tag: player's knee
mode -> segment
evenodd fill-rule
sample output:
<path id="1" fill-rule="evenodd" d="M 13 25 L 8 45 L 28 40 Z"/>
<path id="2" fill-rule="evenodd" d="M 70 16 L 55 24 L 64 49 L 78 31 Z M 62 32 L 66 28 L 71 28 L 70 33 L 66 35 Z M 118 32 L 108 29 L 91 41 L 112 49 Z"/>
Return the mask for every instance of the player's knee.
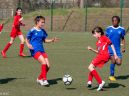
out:
<path id="1" fill-rule="evenodd" d="M 120 62 L 116 63 L 118 66 L 121 66 L 122 63 L 118 63 Z"/>
<path id="2" fill-rule="evenodd" d="M 21 40 L 21 44 L 24 44 L 25 42 L 25 40 Z"/>
<path id="3" fill-rule="evenodd" d="M 43 60 L 40 61 L 41 64 L 45 64 L 46 66 L 46 62 Z"/>
<path id="4" fill-rule="evenodd" d="M 94 68 L 91 64 L 88 66 L 89 71 L 92 71 Z"/>
<path id="5" fill-rule="evenodd" d="M 14 40 L 12 40 L 8 43 L 13 44 Z"/>

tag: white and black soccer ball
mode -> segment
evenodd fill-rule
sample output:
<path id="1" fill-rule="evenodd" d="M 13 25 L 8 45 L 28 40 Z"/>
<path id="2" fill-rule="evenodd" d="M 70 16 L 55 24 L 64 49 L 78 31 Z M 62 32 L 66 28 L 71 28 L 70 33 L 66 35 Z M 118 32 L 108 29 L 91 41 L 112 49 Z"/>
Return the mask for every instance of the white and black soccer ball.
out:
<path id="1" fill-rule="evenodd" d="M 71 76 L 67 74 L 68 75 L 64 75 L 63 77 L 63 81 L 65 85 L 70 85 L 71 84 L 73 80 Z"/>

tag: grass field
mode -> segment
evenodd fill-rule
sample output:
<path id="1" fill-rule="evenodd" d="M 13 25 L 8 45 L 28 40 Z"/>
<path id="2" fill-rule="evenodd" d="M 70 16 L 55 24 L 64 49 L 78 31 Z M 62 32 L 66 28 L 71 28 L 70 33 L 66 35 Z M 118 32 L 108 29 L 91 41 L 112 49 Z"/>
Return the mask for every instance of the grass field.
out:
<path id="1" fill-rule="evenodd" d="M 15 96 L 129 96 L 128 94 L 129 86 L 129 74 L 128 70 L 129 70 L 128 64 L 129 50 L 129 44 L 127 43 L 126 53 L 123 54 L 123 65 L 120 67 L 116 67 L 116 75 L 118 80 L 115 82 L 111 82 L 108 80 L 109 70 L 109 63 L 105 65 L 105 66 L 102 70 L 98 70 L 102 77 L 106 82 L 106 85 L 104 91 L 98 92 L 96 91 L 97 85 L 96 80 L 94 83 L 93 89 L 89 91 L 86 87 L 86 82 L 88 73 L 88 69 L 87 68 L 92 59 L 95 55 L 94 53 L 88 51 L 86 48 L 89 45 L 95 47 L 95 39 L 88 33 L 62 33 L 64 32 L 59 33 L 53 32 L 54 33 L 49 33 L 49 37 L 51 37 L 55 36 L 59 38 L 60 38 L 60 42 L 51 44 L 45 44 L 46 52 L 48 53 L 51 64 L 51 69 L 48 74 L 48 78 L 51 85 L 48 87 L 41 86 L 36 83 L 36 79 L 40 71 L 40 66 L 37 61 L 30 57 L 26 57 L 24 58 L 18 57 L 19 46 L 19 42 L 18 37 L 16 40 L 14 44 L 9 50 L 7 53 L 8 58 L 5 59 L 0 56 L 0 96 L 6 96 L 4 95 Z M 62 81 L 62 78 L 64 74 L 70 74 L 73 78 L 74 80 L 71 86 L 65 86 Z M 4 48 L 5 44 L 9 41 L 8 37 L 9 33 L 6 32 L 0 35 L 0 51 Z M 25 53 L 29 55 L 29 53 L 27 47 L 25 49 Z M 129 41 L 129 38 L 127 34 L 126 39 L 126 41 Z"/>

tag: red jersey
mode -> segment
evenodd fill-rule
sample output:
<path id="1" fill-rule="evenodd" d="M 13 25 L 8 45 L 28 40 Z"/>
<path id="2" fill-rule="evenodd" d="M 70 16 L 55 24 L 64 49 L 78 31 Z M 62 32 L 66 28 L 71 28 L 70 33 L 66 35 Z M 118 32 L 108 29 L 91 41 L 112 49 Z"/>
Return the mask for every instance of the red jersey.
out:
<path id="1" fill-rule="evenodd" d="M 109 57 L 108 45 L 112 44 L 110 43 L 112 42 L 108 39 L 109 38 L 105 36 L 101 36 L 97 42 L 96 45 L 98 49 L 98 53 L 96 57 L 92 60 L 92 64 L 95 66 L 98 66 L 99 68 L 103 67 L 103 66 L 107 61 L 108 63 Z"/>
<path id="2" fill-rule="evenodd" d="M 17 15 L 15 16 L 14 17 L 13 28 L 20 29 L 20 25 L 22 24 L 21 21 L 18 20 L 23 17 L 21 15 Z"/>
<path id="3" fill-rule="evenodd" d="M 19 20 L 23 17 L 20 15 L 16 15 L 15 17 L 14 15 L 14 20 L 11 33 L 10 32 L 10 37 L 13 37 L 14 38 L 19 35 L 22 35 L 22 33 L 20 29 L 21 24 L 22 26 L 26 26 L 20 21 Z"/>
<path id="4" fill-rule="evenodd" d="M 1 32 L 3 28 L 3 24 L 0 24 L 0 32 Z"/>
<path id="5" fill-rule="evenodd" d="M 108 55 L 109 54 L 108 47 L 111 43 L 110 39 L 109 38 L 105 36 L 101 36 L 97 42 L 96 44 L 98 51 L 98 55 L 106 55 L 107 54 Z"/>

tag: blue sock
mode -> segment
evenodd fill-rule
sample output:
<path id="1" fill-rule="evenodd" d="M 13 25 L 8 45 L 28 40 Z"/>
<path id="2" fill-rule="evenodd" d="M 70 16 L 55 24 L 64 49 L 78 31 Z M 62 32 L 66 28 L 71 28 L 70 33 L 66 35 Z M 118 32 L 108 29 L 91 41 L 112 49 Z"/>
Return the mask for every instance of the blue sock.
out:
<path id="1" fill-rule="evenodd" d="M 110 64 L 110 76 L 114 76 L 115 70 L 115 64 Z"/>

